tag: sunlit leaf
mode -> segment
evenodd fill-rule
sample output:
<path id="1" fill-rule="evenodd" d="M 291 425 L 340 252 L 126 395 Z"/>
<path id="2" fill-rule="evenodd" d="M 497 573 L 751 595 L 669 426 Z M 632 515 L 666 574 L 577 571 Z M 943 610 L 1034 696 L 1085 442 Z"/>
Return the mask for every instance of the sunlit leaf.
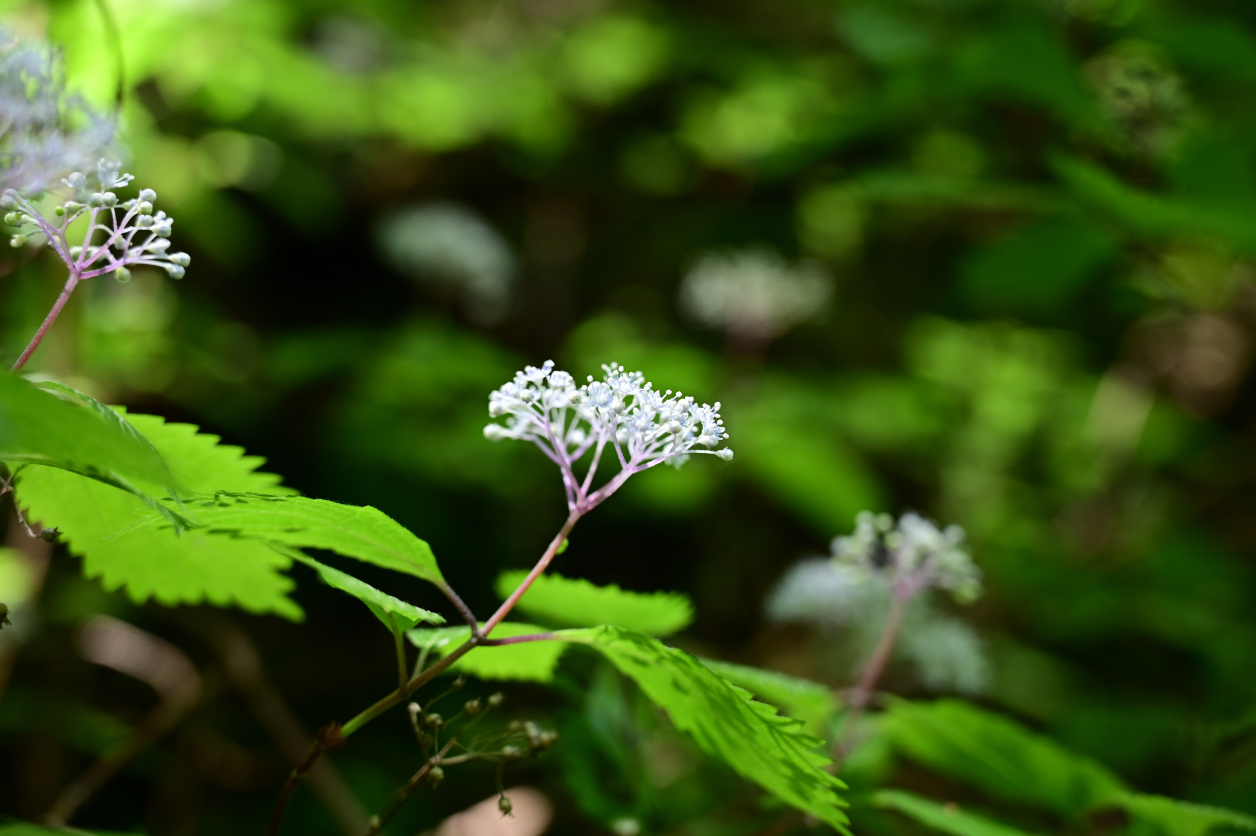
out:
<path id="1" fill-rule="evenodd" d="M 704 665 L 738 686 L 747 689 L 760 699 L 777 705 L 789 716 L 804 722 L 812 734 L 822 738 L 827 732 L 829 723 L 836 715 L 841 705 L 834 690 L 819 683 L 769 670 L 703 658 L 699 658 Z"/>
<path id="2" fill-rule="evenodd" d="M 780 799 L 847 834 L 848 819 L 841 809 L 845 804 L 836 792 L 846 785 L 823 769 L 830 761 L 815 750 L 821 742 L 806 732 L 800 721 L 782 717 L 771 706 L 754 701 L 749 692 L 737 687 L 685 652 L 665 646 L 652 637 L 609 626 L 558 633 L 563 641 L 583 643 L 595 649 L 640 687 L 655 704 L 666 710 L 675 726 L 690 735 L 707 754 L 722 759 L 741 775 L 761 785 Z"/>
<path id="3" fill-rule="evenodd" d="M 354 577 L 297 552 L 290 555 L 295 559 L 313 568 L 327 584 L 360 600 L 390 630 L 407 631 L 424 622 L 435 624 L 445 623 L 444 617 L 413 605 L 387 594 Z"/>
<path id="4" fill-rule="evenodd" d="M 385 568 L 415 576 L 439 584 L 443 579 L 429 545 L 374 507 L 345 505 L 329 501 L 296 496 L 220 491 L 211 496 L 186 501 L 187 514 L 196 526 L 208 531 L 273 542 L 292 547 L 326 549 Z M 161 522 L 152 515 L 141 527 L 160 526 Z"/>
<path id="5" fill-rule="evenodd" d="M 597 586 L 586 580 L 566 578 L 555 574 L 546 574 L 538 577 L 516 605 L 517 609 L 532 619 L 558 627 L 586 627 L 610 624 L 654 636 L 666 636 L 684 629 L 693 619 L 692 605 L 687 597 L 678 593 L 638 593 L 622 590 L 617 585 Z M 496 591 L 505 600 L 525 579 L 527 571 L 506 571 L 497 578 Z"/>
<path id="6" fill-rule="evenodd" d="M 287 597 L 294 583 L 282 573 L 292 561 L 264 543 L 198 529 L 176 534 L 170 526 L 135 526 L 153 513 L 141 499 L 98 481 L 50 467 L 28 466 L 17 477 L 17 499 L 30 518 L 58 529 L 72 553 L 84 558 L 83 574 L 99 579 L 106 589 L 123 588 L 136 603 L 153 598 L 165 605 L 208 603 L 299 618 L 302 611 Z M 240 448 L 217 444 L 217 436 L 198 434 L 192 425 L 166 423 L 155 416 L 130 415 L 126 418 L 166 459 L 179 482 L 191 491 L 207 491 L 219 484 L 237 490 L 291 492 L 278 486 L 275 475 L 255 472 L 262 459 L 244 456 Z"/>

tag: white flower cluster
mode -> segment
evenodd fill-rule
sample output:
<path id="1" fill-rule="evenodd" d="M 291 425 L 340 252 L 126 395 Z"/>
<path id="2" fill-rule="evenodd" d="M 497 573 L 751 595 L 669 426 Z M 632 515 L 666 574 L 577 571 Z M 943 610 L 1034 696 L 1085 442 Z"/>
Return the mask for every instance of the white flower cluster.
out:
<path id="1" fill-rule="evenodd" d="M 957 601 L 965 603 L 975 600 L 981 594 L 981 573 L 963 547 L 964 529 L 953 525 L 941 530 L 931 521 L 912 512 L 905 513 L 897 522 L 889 515 L 864 511 L 857 516 L 856 529 L 852 535 L 834 538 L 832 546 L 834 564 L 861 570 L 886 579 L 893 585 L 902 585 L 909 595 L 926 588 L 948 589 Z"/>
<path id="2" fill-rule="evenodd" d="M 729 438 L 719 413 L 720 405 L 699 404 L 679 392 L 657 392 L 640 372 L 629 372 L 614 363 L 602 366 L 606 374 L 600 382 L 589 375 L 587 384 L 577 386 L 571 374 L 555 369 L 552 360 L 540 367 L 526 366 L 514 379 L 489 395 L 490 417 L 506 419 L 505 424 L 489 423 L 483 432 L 489 440 L 512 439 L 533 441 L 562 470 L 571 510 L 584 512 L 606 498 L 634 473 L 667 461 L 680 466 L 691 453 L 710 453 L 728 461 L 734 455 L 729 448 L 715 449 Z M 607 445 L 614 447 L 621 471 L 600 489 L 590 492 L 594 474 Z M 577 480 L 572 466 L 592 449 L 594 454 L 584 479 Z"/>
<path id="3" fill-rule="evenodd" d="M 112 121 L 89 108 L 78 98 L 65 95 L 63 76 L 58 55 L 44 45 L 18 40 L 0 28 L 0 153 L 0 189 L 14 189 L 27 196 L 40 192 L 70 171 L 91 162 L 103 153 L 113 138 L 114 126 Z"/>
<path id="4" fill-rule="evenodd" d="M 154 211 L 155 191 L 143 188 L 133 200 L 121 201 L 113 190 L 125 187 L 133 180 L 132 174 L 120 174 L 120 164 L 102 158 L 92 176 L 94 188 L 89 188 L 88 176 L 76 171 L 62 181 L 74 196 L 55 208 L 56 222 L 50 221 L 16 190 L 8 189 L 0 197 L 0 205 L 5 211 L 4 223 L 21 230 L 10 239 L 11 246 L 21 247 L 31 240 L 46 240 L 65 262 L 74 277 L 81 280 L 112 272 L 118 281 L 128 281 L 131 275 L 129 267 L 136 264 L 160 267 L 173 279 L 183 278 L 191 257 L 183 252 L 168 253 L 173 221 L 164 211 Z M 73 221 L 86 217 L 87 228 L 81 245 L 70 245 L 66 234 Z"/>
<path id="5" fill-rule="evenodd" d="M 711 253 L 699 260 L 681 282 L 679 301 L 682 311 L 705 326 L 725 329 L 734 337 L 744 341 L 767 342 L 823 311 L 833 295 L 832 279 L 819 263 L 807 261 L 792 266 L 775 252 L 767 249 L 751 249 L 727 254 Z"/>

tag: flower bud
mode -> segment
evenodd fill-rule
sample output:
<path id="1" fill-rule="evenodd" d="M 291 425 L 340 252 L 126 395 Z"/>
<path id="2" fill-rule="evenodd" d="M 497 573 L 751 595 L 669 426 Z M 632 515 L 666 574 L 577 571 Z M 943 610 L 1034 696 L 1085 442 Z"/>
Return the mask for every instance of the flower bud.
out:
<path id="1" fill-rule="evenodd" d="M 141 229 L 147 229 L 153 227 L 153 220 L 152 216 L 146 215 L 140 215 L 135 222 L 137 227 Z"/>
<path id="2" fill-rule="evenodd" d="M 86 188 L 86 178 L 84 174 L 80 172 L 73 172 L 65 181 L 70 187 L 79 190 Z"/>
<path id="3" fill-rule="evenodd" d="M 157 193 L 153 190 L 149 188 L 145 188 L 139 192 L 138 198 L 142 202 L 151 204 L 157 199 Z"/>
<path id="4" fill-rule="evenodd" d="M 132 276 L 131 271 L 125 267 L 118 267 L 114 272 L 114 277 L 118 282 L 123 283 L 129 282 Z"/>
<path id="5" fill-rule="evenodd" d="M 153 225 L 153 230 L 156 235 L 163 238 L 168 238 L 172 233 L 172 227 L 170 221 L 167 221 Z"/>
<path id="6" fill-rule="evenodd" d="M 715 455 L 723 461 L 731 461 L 734 457 L 733 449 L 725 448 L 715 452 Z"/>
<path id="7" fill-rule="evenodd" d="M 438 785 L 444 780 L 445 774 L 443 769 L 439 766 L 433 766 L 428 773 L 428 779 L 434 789 Z"/>
<path id="8" fill-rule="evenodd" d="M 19 208 L 19 200 L 16 191 L 9 189 L 0 196 L 0 208 L 11 210 Z"/>
<path id="9" fill-rule="evenodd" d="M 17 212 L 10 212 L 4 215 L 4 223 L 9 226 L 20 226 L 22 222 L 22 215 Z"/>
<path id="10" fill-rule="evenodd" d="M 173 263 L 182 267 L 186 267 L 190 265 L 190 256 L 186 253 L 180 252 L 169 255 L 169 260 Z"/>
<path id="11" fill-rule="evenodd" d="M 75 245 L 70 247 L 69 254 L 70 252 L 71 257 L 77 259 L 82 252 L 82 247 L 79 245 Z"/>
<path id="12" fill-rule="evenodd" d="M 464 687 L 467 681 L 466 676 L 460 675 L 451 683 L 450 690 L 458 690 Z M 172 256 L 172 261 L 175 260 Z"/>
<path id="13" fill-rule="evenodd" d="M 513 806 L 509 798 L 504 795 L 502 795 L 499 799 L 498 805 L 504 817 L 508 816 L 512 816 Z"/>
<path id="14" fill-rule="evenodd" d="M 153 212 L 153 203 L 146 201 L 142 201 L 137 204 L 136 210 L 140 215 L 151 215 Z"/>
<path id="15" fill-rule="evenodd" d="M 90 206 L 98 208 L 104 206 L 104 194 L 97 192 L 90 195 L 88 202 Z"/>
<path id="16" fill-rule="evenodd" d="M 436 713 L 430 713 L 425 716 L 424 721 L 427 725 L 433 728 L 440 728 L 443 724 L 443 717 Z"/>
<path id="17" fill-rule="evenodd" d="M 63 204 L 65 212 L 68 214 L 72 214 L 82 209 L 83 205 L 80 203 L 73 201 L 68 201 Z"/>
<path id="18" fill-rule="evenodd" d="M 487 702 L 489 707 L 499 707 L 504 701 L 504 695 L 500 692 L 495 692 L 494 694 L 490 695 Z"/>
<path id="19" fill-rule="evenodd" d="M 170 243 L 167 239 L 159 238 L 155 238 L 146 245 L 146 249 L 156 253 L 163 253 L 169 248 Z"/>
<path id="20" fill-rule="evenodd" d="M 111 192 L 106 192 L 101 195 L 102 203 L 105 207 L 114 207 L 117 203 L 117 197 L 115 193 Z"/>
<path id="21" fill-rule="evenodd" d="M 520 747 L 513 745 L 505 745 L 500 751 L 500 756 L 504 761 L 509 762 L 518 760 L 524 755 L 523 751 Z"/>
<path id="22" fill-rule="evenodd" d="M 11 237 L 10 242 L 10 247 L 19 248 L 25 245 L 28 239 L 26 235 L 16 234 Z"/>
<path id="23" fill-rule="evenodd" d="M 168 264 L 164 266 L 170 278 L 175 280 L 182 279 L 185 275 L 185 269 L 181 266 L 173 264 Z"/>
<path id="24" fill-rule="evenodd" d="M 463 711 L 469 716 L 475 716 L 479 714 L 482 709 L 482 701 L 478 698 L 468 701 L 464 704 Z"/>
<path id="25" fill-rule="evenodd" d="M 54 214 L 59 217 L 63 217 L 66 213 L 66 209 L 64 205 L 59 205 L 54 208 Z"/>

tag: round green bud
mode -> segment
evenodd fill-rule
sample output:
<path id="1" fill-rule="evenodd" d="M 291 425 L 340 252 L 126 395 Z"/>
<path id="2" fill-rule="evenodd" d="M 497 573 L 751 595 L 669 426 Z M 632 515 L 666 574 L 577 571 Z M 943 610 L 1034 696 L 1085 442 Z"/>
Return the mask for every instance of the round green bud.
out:
<path id="1" fill-rule="evenodd" d="M 500 751 L 500 757 L 505 761 L 509 762 L 518 760 L 524 755 L 523 751 L 520 747 L 512 745 L 505 745 Z"/>
<path id="2" fill-rule="evenodd" d="M 111 192 L 106 192 L 102 194 L 101 199 L 102 204 L 106 207 L 114 207 L 117 203 L 117 197 L 115 193 Z"/>
<path id="3" fill-rule="evenodd" d="M 25 245 L 28 239 L 27 236 L 20 234 L 16 234 L 11 237 L 10 242 L 10 247 L 19 248 Z"/>
<path id="4" fill-rule="evenodd" d="M 443 769 L 439 766 L 433 766 L 430 770 L 428 776 L 430 782 L 433 787 L 437 786 L 444 780 L 445 774 Z"/>
<path id="5" fill-rule="evenodd" d="M 504 817 L 507 816 L 512 816 L 513 806 L 509 798 L 503 795 L 499 799 L 498 806 Z"/>
<path id="6" fill-rule="evenodd" d="M 156 235 L 163 238 L 168 238 L 172 233 L 172 225 L 168 222 L 164 222 L 159 224 L 154 225 L 153 230 Z"/>
<path id="7" fill-rule="evenodd" d="M 464 705 L 463 710 L 468 716 L 475 716 L 479 714 L 482 709 L 482 701 L 478 698 L 466 702 Z"/>
<path id="8" fill-rule="evenodd" d="M 141 215 L 136 220 L 136 226 L 141 229 L 146 229 L 152 227 L 153 223 L 153 218 L 148 215 Z"/>
<path id="9" fill-rule="evenodd" d="M 435 728 L 440 728 L 444 723 L 442 716 L 436 713 L 430 713 L 425 716 L 424 721 L 428 726 Z"/>
<path id="10" fill-rule="evenodd" d="M 120 283 L 125 283 L 130 281 L 132 277 L 131 271 L 125 267 L 118 267 L 114 272 L 114 278 Z"/>
<path id="11" fill-rule="evenodd" d="M 102 207 L 104 204 L 104 194 L 97 192 L 91 194 L 88 201 L 89 205 L 96 208 Z"/>
<path id="12" fill-rule="evenodd" d="M 185 269 L 178 265 L 172 264 L 164 265 L 164 266 L 170 278 L 175 280 L 182 279 L 185 275 Z"/>
<path id="13" fill-rule="evenodd" d="M 142 201 L 137 204 L 137 211 L 142 215 L 151 215 L 153 212 L 153 204 L 148 201 Z"/>
<path id="14" fill-rule="evenodd" d="M 22 222 L 22 215 L 17 212 L 10 212 L 5 214 L 4 219 L 4 223 L 9 226 L 20 226 Z"/>
<path id="15" fill-rule="evenodd" d="M 138 193 L 139 200 L 150 204 L 156 201 L 157 194 L 153 189 L 145 188 Z"/>
<path id="16" fill-rule="evenodd" d="M 451 690 L 458 690 L 464 687 L 467 681 L 466 677 L 460 674 L 451 684 Z M 177 253 L 171 256 L 171 260 L 178 264 L 177 257 L 186 254 Z"/>
<path id="17" fill-rule="evenodd" d="M 59 217 L 65 216 L 66 212 L 66 207 L 58 205 L 54 209 L 54 214 Z"/>
<path id="18" fill-rule="evenodd" d="M 11 210 L 19 208 L 19 200 L 17 194 L 14 190 L 10 189 L 4 192 L 0 197 L 0 208 Z"/>
<path id="19" fill-rule="evenodd" d="M 504 695 L 500 692 L 496 692 L 489 696 L 487 700 L 489 707 L 496 707 L 501 705 L 504 701 Z"/>

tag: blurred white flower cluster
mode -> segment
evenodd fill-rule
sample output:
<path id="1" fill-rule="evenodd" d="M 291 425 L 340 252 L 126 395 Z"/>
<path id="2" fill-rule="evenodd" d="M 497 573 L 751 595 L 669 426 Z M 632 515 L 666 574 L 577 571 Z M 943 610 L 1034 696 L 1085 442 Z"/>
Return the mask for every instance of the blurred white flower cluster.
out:
<path id="1" fill-rule="evenodd" d="M 387 255 L 397 267 L 419 281 L 452 287 L 458 291 L 471 318 L 486 325 L 497 322 L 507 313 L 517 273 L 515 257 L 509 245 L 495 229 L 475 213 L 463 207 L 447 203 L 433 203 L 404 210 L 386 219 L 379 229 L 380 241 Z"/>
<path id="2" fill-rule="evenodd" d="M 86 166 L 105 152 L 115 134 L 113 121 L 89 108 L 81 99 L 66 94 L 59 56 L 46 45 L 20 40 L 0 28 L 0 190 L 13 189 L 24 195 L 38 194 L 72 170 Z"/>
<path id="3" fill-rule="evenodd" d="M 981 573 L 962 546 L 964 529 L 953 525 L 941 530 L 931 521 L 911 512 L 904 514 L 896 523 L 890 515 L 863 511 L 857 517 L 855 533 L 835 538 L 832 543 L 833 560 L 836 565 L 883 578 L 903 594 L 909 596 L 929 587 L 948 590 L 959 603 L 970 603 L 981 594 Z"/>
<path id="4" fill-rule="evenodd" d="M 561 469 L 570 511 L 580 514 L 596 506 L 622 485 L 631 475 L 664 462 L 681 465 L 691 453 L 710 453 L 728 461 L 734 456 L 730 448 L 715 449 L 728 438 L 719 413 L 720 404 L 701 404 L 677 391 L 658 392 L 640 371 L 630 373 L 615 363 L 603 366 L 605 374 L 600 382 L 589 376 L 586 384 L 577 386 L 571 374 L 555 369 L 552 360 L 539 367 L 528 366 L 489 397 L 490 417 L 506 419 L 504 424 L 489 423 L 483 432 L 489 440 L 512 439 L 531 441 Z M 614 449 L 620 471 L 598 490 L 591 490 L 596 471 L 607 446 Z M 592 449 L 592 457 L 584 478 L 578 480 L 573 466 Z"/>
<path id="5" fill-rule="evenodd" d="M 133 200 L 121 201 L 113 190 L 129 186 L 133 175 L 120 173 L 120 164 L 101 158 L 91 177 L 76 171 L 63 181 L 74 197 L 55 207 L 53 220 L 46 219 L 19 191 L 9 189 L 0 196 L 0 205 L 6 212 L 4 224 L 20 229 L 9 241 L 16 248 L 30 241 L 47 241 L 70 269 L 72 282 L 111 273 L 120 281 L 130 280 L 130 266 L 145 265 L 160 267 L 172 278 L 182 278 L 190 261 L 188 253 L 168 253 L 173 221 L 164 211 L 154 211 L 155 191 L 143 188 Z M 82 244 L 71 245 L 66 236 L 72 222 L 85 217 L 88 221 Z"/>
<path id="6" fill-rule="evenodd" d="M 833 296 L 832 279 L 822 265 L 811 260 L 792 265 L 771 249 L 757 248 L 729 253 L 711 253 L 700 259 L 681 281 L 679 301 L 682 311 L 700 324 L 725 330 L 733 340 L 748 344 L 765 343 L 823 312 Z"/>
<path id="7" fill-rule="evenodd" d="M 930 690 L 974 694 L 986 689 L 990 676 L 982 641 L 969 625 L 938 608 L 926 593 L 931 589 L 948 590 L 960 601 L 972 601 L 980 592 L 979 571 L 960 546 L 964 532 L 954 526 L 944 531 L 916 514 L 905 514 L 896 524 L 892 517 L 865 512 L 859 515 L 854 534 L 834 539 L 832 557 L 802 560 L 787 572 L 768 597 L 765 609 L 769 619 L 776 622 L 808 622 L 825 630 L 829 637 L 824 655 L 846 675 L 865 661 L 878 639 L 894 598 L 909 601 L 894 655 L 910 669 L 922 686 Z"/>

